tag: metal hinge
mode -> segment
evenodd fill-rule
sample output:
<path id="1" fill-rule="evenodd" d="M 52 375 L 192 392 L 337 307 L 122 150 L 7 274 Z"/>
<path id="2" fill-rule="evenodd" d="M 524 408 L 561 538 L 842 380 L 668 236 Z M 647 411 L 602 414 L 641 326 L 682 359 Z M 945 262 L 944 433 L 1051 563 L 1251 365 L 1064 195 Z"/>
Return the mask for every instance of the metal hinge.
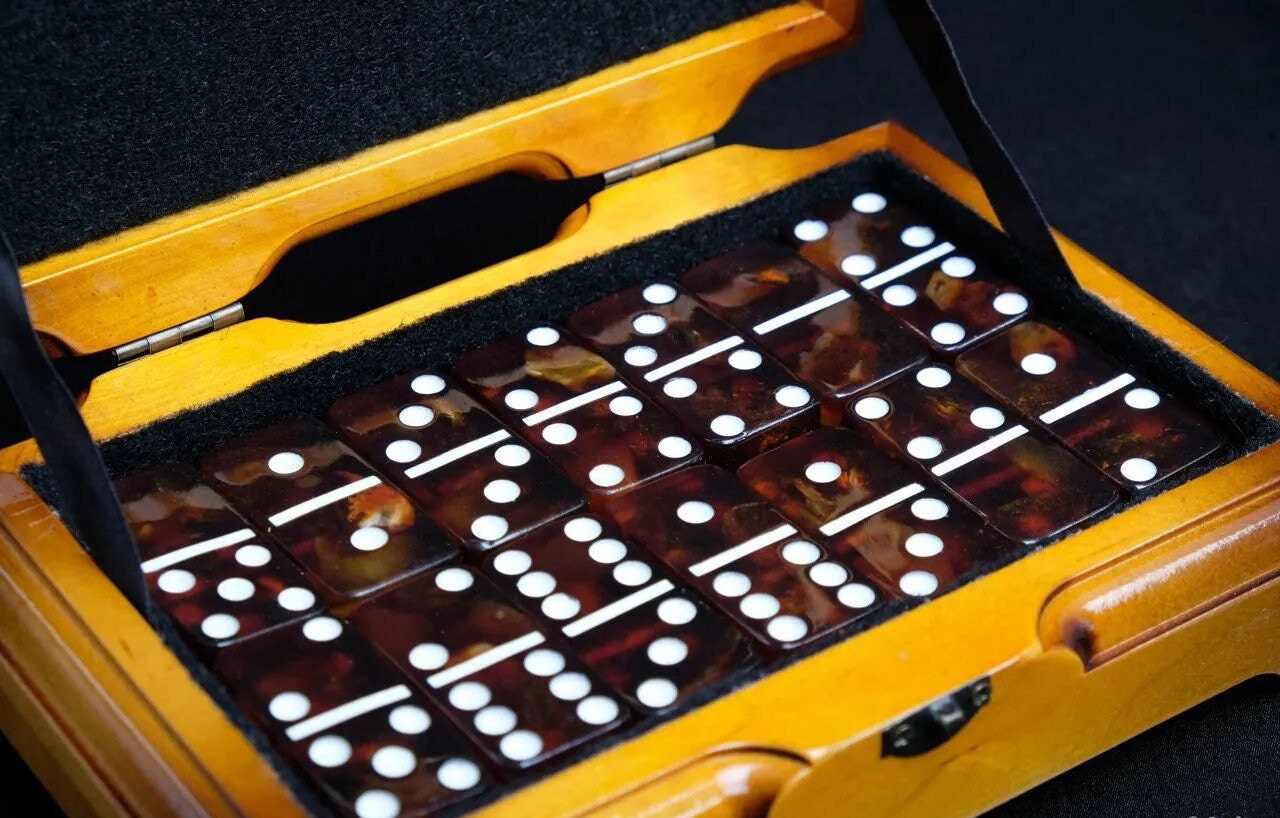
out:
<path id="1" fill-rule="evenodd" d="M 210 313 L 117 347 L 113 351 L 118 365 L 164 350 L 206 333 L 239 323 L 245 319 L 244 308 L 239 302 L 229 306 L 221 308 Z"/>
<path id="2" fill-rule="evenodd" d="M 690 157 L 710 150 L 715 147 L 715 135 L 708 135 L 643 158 L 630 162 L 607 171 L 603 174 L 606 187 L 650 172 Z"/>
<path id="3" fill-rule="evenodd" d="M 957 734 L 991 698 L 992 686 L 989 678 L 984 677 L 971 684 L 933 702 L 887 728 L 882 735 L 882 756 L 910 757 L 922 754 L 936 748 Z"/>

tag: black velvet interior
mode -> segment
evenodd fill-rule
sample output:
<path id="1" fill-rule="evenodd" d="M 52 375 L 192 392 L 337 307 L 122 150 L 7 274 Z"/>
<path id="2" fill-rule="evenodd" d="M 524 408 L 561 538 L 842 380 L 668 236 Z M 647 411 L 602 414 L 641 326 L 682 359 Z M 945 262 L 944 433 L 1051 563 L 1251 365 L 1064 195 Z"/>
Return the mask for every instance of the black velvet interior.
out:
<path id="1" fill-rule="evenodd" d="M 0 6 L 0 216 L 23 263 L 404 136 L 558 86 L 775 6 L 788 0 L 491 0 L 463 3 L 444 0 L 380 3 L 310 0 L 303 11 L 279 3 L 126 0 L 49 3 L 44 0 L 10 0 Z"/>
<path id="2" fill-rule="evenodd" d="M 821 200 L 842 198 L 855 187 L 873 186 L 911 202 L 972 252 L 995 263 L 1003 274 L 1029 290 L 1040 316 L 1086 330 L 1094 342 L 1123 356 L 1134 369 L 1191 404 L 1222 428 L 1232 442 L 1229 451 L 1180 477 L 1176 484 L 1280 437 L 1280 422 L 1263 413 L 1145 331 L 1112 312 L 1093 296 L 1074 288 L 1047 284 L 1030 261 L 996 229 L 887 154 L 873 154 L 762 198 L 498 292 L 492 296 L 444 312 L 350 350 L 329 355 L 296 370 L 269 379 L 240 394 L 166 420 L 103 444 L 104 460 L 117 477 L 170 460 L 185 461 L 245 431 L 299 415 L 321 415 L 335 399 L 402 371 L 446 365 L 462 350 L 480 346 L 517 328 L 558 319 L 602 296 L 654 277 L 673 277 L 704 260 L 763 235 L 779 236 Z M 900 602 L 787 660 L 787 664 L 898 614 L 915 603 Z M 199 680 L 225 708 L 231 702 L 216 680 L 176 642 L 170 627 L 161 630 Z M 587 749 L 588 755 L 651 728 L 658 720 L 648 719 Z M 58 499 L 42 468 L 30 468 L 25 475 L 56 508 Z M 760 670 L 689 703 L 685 710 L 766 675 Z M 231 706 L 228 711 L 262 750 L 268 747 L 264 737 Z M 994 563 L 979 565 L 964 578 L 965 583 L 1027 553 L 1027 549 Z M 542 776 L 576 761 L 581 755 L 571 755 L 537 773 Z M 284 777 L 297 790 L 301 782 L 268 752 Z M 1140 496 L 1114 507 L 1113 514 L 1144 498 Z M 488 792 L 486 799 L 500 798 L 509 788 Z M 306 793 L 307 804 L 316 809 L 316 801 Z"/>

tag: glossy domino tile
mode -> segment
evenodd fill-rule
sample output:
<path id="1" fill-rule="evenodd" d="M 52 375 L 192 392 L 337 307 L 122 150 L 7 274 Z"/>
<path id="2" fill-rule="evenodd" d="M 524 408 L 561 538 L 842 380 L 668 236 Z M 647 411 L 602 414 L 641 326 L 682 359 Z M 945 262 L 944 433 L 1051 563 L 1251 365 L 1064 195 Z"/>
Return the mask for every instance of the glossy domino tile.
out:
<path id="1" fill-rule="evenodd" d="M 293 624 L 224 650 L 218 657 L 214 671 L 227 683 L 242 708 L 262 726 L 282 754 L 346 814 L 364 818 L 425 815 L 494 785 L 478 756 L 437 708 L 380 654 L 341 620 L 322 615 L 300 624 Z"/>
<path id="2" fill-rule="evenodd" d="M 933 481 L 923 477 L 909 467 L 875 451 L 862 436 L 843 428 L 826 428 L 798 437 L 742 466 L 739 477 L 829 551 L 835 564 L 821 569 L 824 584 L 838 584 L 846 577 L 845 564 L 862 572 L 891 594 L 923 598 L 948 591 L 955 581 L 996 554 L 1006 542 Z"/>
<path id="3" fill-rule="evenodd" d="M 668 282 L 655 282 L 612 295 L 574 313 L 568 321 L 570 329 L 590 343 L 623 374 L 701 438 L 711 458 L 723 463 L 737 463 L 818 424 L 819 406 L 812 392 L 769 356 L 765 355 L 690 295 Z"/>
<path id="4" fill-rule="evenodd" d="M 960 357 L 957 368 L 984 388 L 1045 426 L 1049 432 L 1113 479 L 1131 489 L 1148 487 L 1203 459 L 1224 444 L 1221 436 L 1214 428 L 1174 398 L 1162 392 L 1077 335 L 1059 327 L 1037 322 L 1024 322 Z"/>
<path id="5" fill-rule="evenodd" d="M 270 531 L 331 599 L 354 599 L 437 564 L 457 553 L 453 543 L 425 518 L 401 491 L 381 478 L 326 426 L 311 419 L 298 419 L 251 433 L 205 454 L 201 462 L 205 480 L 259 528 Z"/>
<path id="6" fill-rule="evenodd" d="M 277 626 L 307 617 L 324 607 L 315 590 L 290 559 L 267 538 L 260 536 L 188 467 L 173 464 L 118 480 L 114 485 L 143 560 L 142 567 L 153 598 L 197 645 L 222 647 Z"/>
<path id="7" fill-rule="evenodd" d="M 517 770 L 532 766 L 613 729 L 627 720 L 630 711 L 614 691 L 605 686 L 564 644 L 500 593 L 487 579 L 468 568 L 453 567 L 420 577 L 362 603 L 350 616 L 351 623 L 425 689 L 497 766 Z"/>
<path id="8" fill-rule="evenodd" d="M 681 706 L 688 698 L 730 678 L 753 664 L 753 657 L 741 633 L 705 604 L 643 549 L 626 541 L 606 518 L 584 515 L 544 528 L 512 543 L 485 560 L 488 576 L 548 627 L 558 630 L 591 669 L 638 708 L 657 713 Z"/>
<path id="9" fill-rule="evenodd" d="M 853 291 L 837 285 L 806 260 L 781 245 L 760 242 L 709 261 L 680 276 L 681 283 L 711 309 L 768 352 L 815 390 L 826 397 L 845 398 L 875 385 L 924 360 L 924 349 L 911 333 Z"/>
<path id="10" fill-rule="evenodd" d="M 583 507 L 584 494 L 544 457 L 498 421 L 475 400 L 446 377 L 430 372 L 416 372 L 394 378 L 339 400 L 330 408 L 329 419 L 347 441 L 406 491 L 434 521 L 471 551 L 485 551 Z"/>
<path id="11" fill-rule="evenodd" d="M 630 538 L 664 561 L 771 651 L 790 650 L 873 610 L 884 598 L 866 579 L 830 560 L 824 548 L 808 539 L 774 509 L 728 473 L 711 465 L 688 468 L 612 501 L 610 512 Z M 837 569 L 842 572 L 839 581 L 833 581 Z"/>
<path id="12" fill-rule="evenodd" d="M 592 494 L 608 496 L 701 459 L 701 448 L 673 418 L 620 378 L 611 364 L 559 329 L 544 325 L 460 355 L 451 369 L 489 404 L 490 408 L 576 483 Z"/>
<path id="13" fill-rule="evenodd" d="M 791 234 L 800 253 L 836 279 L 852 283 L 873 296 L 889 314 L 906 325 L 937 353 L 953 353 L 995 333 L 1024 317 L 1031 307 L 1023 290 L 999 277 L 982 259 L 971 258 L 942 235 L 943 231 L 905 204 L 876 191 L 863 191 L 845 201 L 829 203 L 795 225 Z"/>
<path id="14" fill-rule="evenodd" d="M 1002 534 L 1019 542 L 1032 543 L 1052 537 L 1097 515 L 1119 499 L 1116 489 L 1101 475 L 1056 443 L 1024 425 L 973 384 L 944 366 L 932 365 L 903 376 L 852 403 L 850 422 L 867 427 L 907 458 L 918 463 Z"/>

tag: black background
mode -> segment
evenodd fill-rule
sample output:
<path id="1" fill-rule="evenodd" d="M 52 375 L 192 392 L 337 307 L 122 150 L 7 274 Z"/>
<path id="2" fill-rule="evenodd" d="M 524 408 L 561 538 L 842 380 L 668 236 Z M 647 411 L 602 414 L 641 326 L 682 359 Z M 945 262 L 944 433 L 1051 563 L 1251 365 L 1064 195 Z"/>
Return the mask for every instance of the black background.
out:
<path id="1" fill-rule="evenodd" d="M 1230 3 L 937 0 L 980 100 L 1056 227 L 1272 376 L 1280 378 L 1280 288 L 1273 269 L 1280 250 L 1275 220 L 1280 193 L 1280 4 L 1239 0 Z M 1272 817 L 1280 814 L 1280 684 L 1273 678 L 1245 684 L 994 811 L 999 818 L 1097 815 Z M 176 168 L 150 167 L 146 118 L 86 151 L 32 143 L 23 128 L 0 128 L 0 214 L 11 230 L 15 213 L 26 214 L 20 231 L 45 247 L 67 246 L 130 224 L 130 214 L 160 213 L 174 201 L 199 202 L 199 191 L 240 188 L 260 175 L 260 152 L 247 148 Z M 796 146 L 817 142 L 883 119 L 896 119 L 954 157 L 959 150 L 879 5 L 872 2 L 864 40 L 856 49 L 772 79 L 757 90 L 734 123 L 733 133 L 752 133 L 757 144 Z M 274 77 L 271 93 L 297 111 L 289 133 L 253 128 L 262 119 L 244 94 L 221 98 L 208 86 L 193 91 L 219 99 L 219 114 L 250 132 L 244 143 L 285 140 L 302 166 L 331 158 L 335 140 L 348 153 L 367 146 L 379 123 L 308 141 L 307 131 L 325 127 L 326 107 L 341 103 L 287 72 Z M 11 200 L 34 183 L 79 204 L 63 213 L 24 211 Z M 10 798 L 38 788 L 12 759 L 2 758 Z M 211 43 L 232 53 L 271 53 L 272 44 L 255 42 Z M 126 167 L 137 166 L 115 186 L 100 177 L 101 166 Z M 93 188 L 93 207 L 82 207 L 86 188 Z M 62 117 L 75 106 L 59 105 Z"/>

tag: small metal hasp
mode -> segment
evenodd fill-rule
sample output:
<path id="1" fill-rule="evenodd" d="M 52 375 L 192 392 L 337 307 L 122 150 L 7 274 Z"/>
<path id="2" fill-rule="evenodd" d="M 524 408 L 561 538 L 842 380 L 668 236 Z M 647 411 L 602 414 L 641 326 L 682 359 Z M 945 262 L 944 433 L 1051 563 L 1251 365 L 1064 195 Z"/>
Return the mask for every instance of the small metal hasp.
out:
<path id="1" fill-rule="evenodd" d="M 882 735 L 882 757 L 888 756 L 909 757 L 920 755 L 934 749 L 944 743 L 960 731 L 980 709 L 990 701 L 992 690 L 990 679 L 985 677 L 933 702 L 887 728 Z"/>

